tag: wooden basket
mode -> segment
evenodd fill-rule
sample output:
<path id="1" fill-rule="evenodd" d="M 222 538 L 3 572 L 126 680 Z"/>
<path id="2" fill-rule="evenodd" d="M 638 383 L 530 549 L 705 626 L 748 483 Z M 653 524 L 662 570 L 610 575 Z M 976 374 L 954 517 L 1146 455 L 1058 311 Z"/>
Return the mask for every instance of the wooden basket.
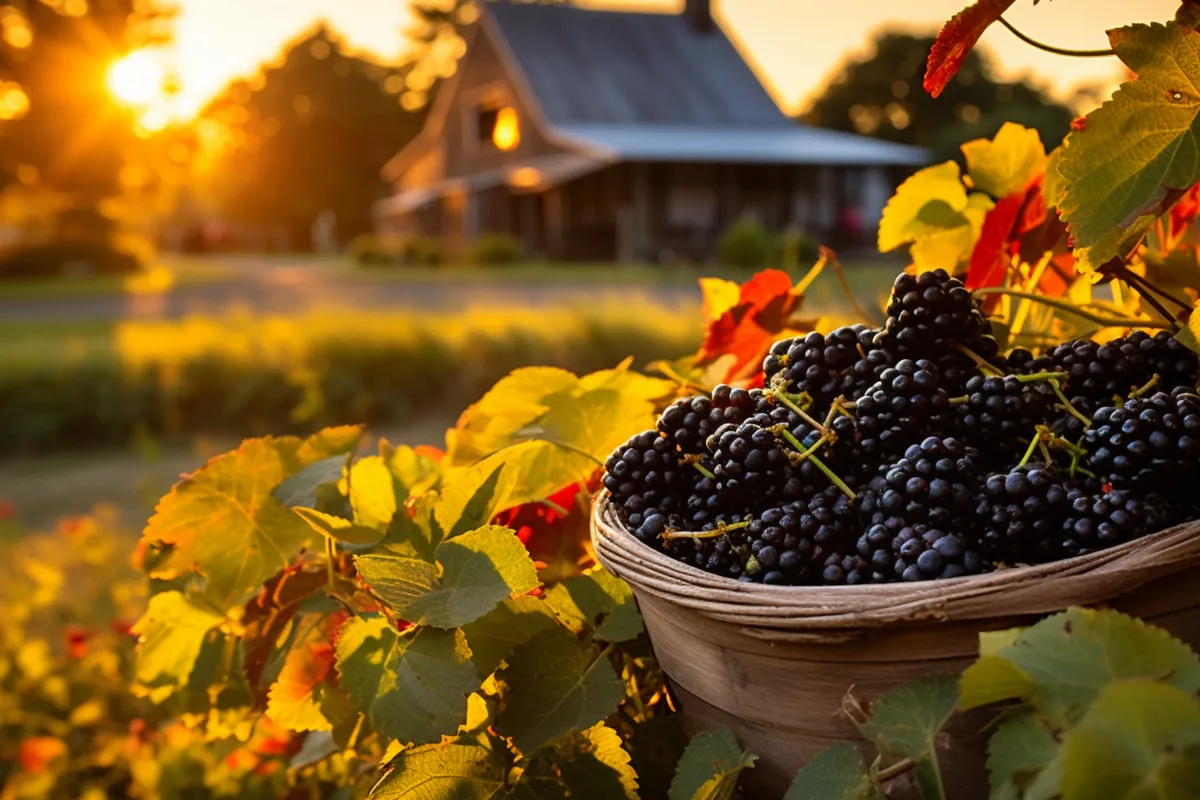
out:
<path id="1" fill-rule="evenodd" d="M 783 587 L 743 583 L 705 573 L 646 546 L 625 530 L 604 493 L 593 504 L 592 539 L 599 562 L 629 583 L 639 604 L 656 657 L 672 684 L 686 732 L 728 726 L 760 760 L 743 782 L 749 797 L 781 798 L 797 770 L 822 749 L 838 741 L 853 740 L 871 753 L 851 722 L 839 713 L 847 689 L 862 699 L 872 700 L 895 686 L 923 677 L 960 672 L 977 657 L 979 632 L 1024 625 L 1073 605 L 1106 605 L 1147 620 L 1200 650 L 1200 523 L 1190 523 L 1101 552 L 1059 562 L 948 580 L 849 587 Z M 949 798 L 986 798 L 986 736 L 980 733 L 981 718 L 967 715 L 949 726 L 941 759 Z"/>

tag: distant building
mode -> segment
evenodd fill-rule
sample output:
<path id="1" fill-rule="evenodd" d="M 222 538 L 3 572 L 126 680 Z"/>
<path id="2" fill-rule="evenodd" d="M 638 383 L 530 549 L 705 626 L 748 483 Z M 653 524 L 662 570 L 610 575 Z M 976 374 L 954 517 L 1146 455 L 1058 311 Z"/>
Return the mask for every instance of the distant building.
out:
<path id="1" fill-rule="evenodd" d="M 560 260 L 651 261 L 670 254 L 692 260 L 710 259 L 727 224 L 751 214 L 776 231 L 793 225 L 827 242 L 846 245 L 870 239 L 883 207 L 898 181 L 928 159 L 925 150 L 797 124 L 780 110 L 712 16 L 708 0 L 688 0 L 683 14 L 611 12 L 556 5 L 481 2 L 481 20 L 467 32 L 468 48 L 455 74 L 439 91 L 422 132 L 382 170 L 396 191 L 374 209 L 381 231 L 398 236 L 439 236 L 448 251 L 458 253 L 481 232 L 511 233 L 523 242 L 527 255 Z"/>

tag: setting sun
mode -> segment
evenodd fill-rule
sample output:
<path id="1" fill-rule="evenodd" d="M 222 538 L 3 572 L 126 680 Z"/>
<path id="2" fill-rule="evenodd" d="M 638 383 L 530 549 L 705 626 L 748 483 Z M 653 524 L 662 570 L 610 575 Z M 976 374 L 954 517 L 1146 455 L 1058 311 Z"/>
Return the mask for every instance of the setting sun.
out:
<path id="1" fill-rule="evenodd" d="M 128 105 L 137 107 L 149 105 L 163 97 L 166 80 L 166 76 L 162 63 L 155 54 L 147 50 L 140 50 L 130 54 L 115 63 L 110 67 L 107 77 L 108 88 L 117 99 Z"/>

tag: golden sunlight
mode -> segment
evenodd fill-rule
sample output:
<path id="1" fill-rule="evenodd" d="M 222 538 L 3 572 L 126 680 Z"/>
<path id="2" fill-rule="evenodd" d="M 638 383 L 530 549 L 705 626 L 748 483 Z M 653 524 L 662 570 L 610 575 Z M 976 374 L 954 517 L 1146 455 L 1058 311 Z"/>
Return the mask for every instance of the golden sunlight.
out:
<path id="1" fill-rule="evenodd" d="M 162 63 L 156 54 L 148 50 L 138 50 L 113 63 L 107 74 L 107 84 L 110 91 L 118 100 L 130 106 L 137 107 L 148 106 L 164 97 L 167 77 Z"/>

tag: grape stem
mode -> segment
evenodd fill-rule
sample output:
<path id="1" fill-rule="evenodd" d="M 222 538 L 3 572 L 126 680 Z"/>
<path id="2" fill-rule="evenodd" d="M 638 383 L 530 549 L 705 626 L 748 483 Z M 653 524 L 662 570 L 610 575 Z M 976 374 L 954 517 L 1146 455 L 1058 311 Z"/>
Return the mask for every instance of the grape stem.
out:
<path id="1" fill-rule="evenodd" d="M 1021 41 L 1037 49 L 1057 55 L 1072 57 L 1101 57 L 1114 56 L 1115 52 L 1111 49 L 1091 49 L 1083 50 L 1063 48 L 1041 42 L 1022 32 L 1010 23 L 1002 16 L 997 18 L 999 22 Z"/>
<path id="2" fill-rule="evenodd" d="M 799 456 L 794 463 L 798 464 L 805 460 L 809 460 L 836 486 L 851 500 L 856 500 L 857 496 L 849 486 L 816 456 L 816 450 L 825 443 L 834 440 L 831 432 L 824 432 L 821 438 L 811 447 L 806 449 L 795 437 L 792 433 L 785 428 L 780 431 L 783 438 L 787 440 L 798 452 Z"/>
<path id="3" fill-rule="evenodd" d="M 1107 316 L 1093 313 L 1068 302 L 1056 300 L 1032 293 L 1009 289 L 1002 287 L 985 287 L 972 291 L 973 295 L 1001 294 L 1023 299 L 1049 306 L 1107 327 L 1128 327 L 1150 329 L 1174 329 L 1178 326 L 1171 323 L 1159 322 L 1152 320 L 1129 317 Z"/>
<path id="4" fill-rule="evenodd" d="M 1039 435 L 1035 435 L 1029 445 L 1023 457 L 1017 466 L 1019 467 L 1023 467 L 1027 465 L 1035 450 L 1040 440 L 1040 432 Z"/>
<path id="5" fill-rule="evenodd" d="M 821 254 L 834 269 L 836 276 L 843 291 L 856 313 L 865 321 L 873 321 L 872 317 L 860 303 L 851 288 L 847 280 L 842 266 L 835 252 L 829 248 L 821 247 Z"/>
<path id="6" fill-rule="evenodd" d="M 1160 382 L 1160 377 L 1158 374 L 1154 374 L 1146 384 L 1135 390 L 1129 395 L 1129 399 L 1133 399 L 1141 397 L 1155 387 Z"/>
<path id="7" fill-rule="evenodd" d="M 968 395 L 957 397 L 953 397 L 949 399 L 949 405 L 962 405 L 966 404 L 970 402 L 970 396 Z"/>
<path id="8" fill-rule="evenodd" d="M 960 344 L 955 344 L 955 348 L 966 355 L 979 366 L 984 373 L 997 377 L 1002 377 L 1006 374 L 988 362 L 969 348 Z"/>
<path id="9" fill-rule="evenodd" d="M 741 529 L 750 526 L 750 520 L 735 523 L 723 524 L 719 524 L 718 527 L 710 531 L 691 532 L 683 531 L 664 531 L 659 537 L 666 541 L 671 541 L 675 539 L 699 539 L 716 538 L 730 531 Z"/>
<path id="10" fill-rule="evenodd" d="M 771 389 L 764 392 L 768 396 L 776 399 L 799 416 L 803 421 L 807 423 L 816 430 L 819 434 L 824 435 L 826 431 L 823 425 L 818 422 L 792 401 L 787 393 L 777 389 Z"/>
<path id="11" fill-rule="evenodd" d="M 840 490 L 851 500 L 856 500 L 857 496 L 853 490 L 838 476 L 814 454 L 809 457 L 809 460 Z"/>
<path id="12" fill-rule="evenodd" d="M 1086 429 L 1092 425 L 1092 420 L 1085 415 L 1078 411 L 1062 391 L 1057 380 L 1050 380 L 1048 383 L 1067 412 L 1083 423 Z"/>
<path id="13" fill-rule="evenodd" d="M 712 472 L 697 461 L 695 462 L 691 462 L 691 465 L 701 474 L 705 477 L 711 479 L 715 479 L 716 476 Z"/>

